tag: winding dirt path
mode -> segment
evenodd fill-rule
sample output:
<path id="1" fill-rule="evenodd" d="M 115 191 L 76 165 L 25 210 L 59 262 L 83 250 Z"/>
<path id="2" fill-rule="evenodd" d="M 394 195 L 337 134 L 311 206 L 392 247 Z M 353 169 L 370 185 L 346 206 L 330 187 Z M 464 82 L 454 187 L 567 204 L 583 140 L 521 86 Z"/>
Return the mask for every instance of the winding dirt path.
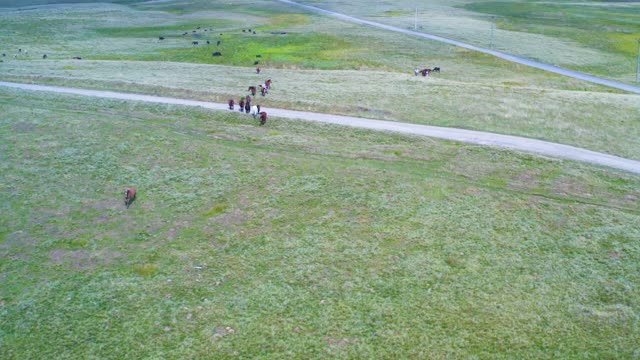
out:
<path id="1" fill-rule="evenodd" d="M 270 116 L 285 118 L 336 124 L 345 126 L 363 128 L 381 131 L 387 131 L 438 138 L 448 140 L 503 148 L 530 153 L 600 165 L 630 172 L 640 174 L 640 161 L 632 160 L 579 148 L 571 146 L 527 138 L 476 131 L 379 120 L 337 115 L 269 108 L 267 111 Z M 41 91 L 134 101 L 192 106 L 196 106 L 219 111 L 229 111 L 227 104 L 215 103 L 183 99 L 107 91 L 90 90 L 74 88 L 4 82 L 0 81 L 0 86 L 33 91 Z"/>

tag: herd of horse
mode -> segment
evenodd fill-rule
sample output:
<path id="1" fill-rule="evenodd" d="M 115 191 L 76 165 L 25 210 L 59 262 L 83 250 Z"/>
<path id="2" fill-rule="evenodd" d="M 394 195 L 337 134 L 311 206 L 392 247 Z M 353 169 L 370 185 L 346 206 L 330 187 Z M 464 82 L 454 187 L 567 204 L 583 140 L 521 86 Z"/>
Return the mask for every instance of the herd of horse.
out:
<path id="1" fill-rule="evenodd" d="M 267 113 L 265 111 L 261 111 L 260 105 L 251 105 L 252 96 L 255 96 L 257 92 L 257 86 L 249 86 L 247 90 L 250 94 L 245 96 L 241 97 L 238 103 L 238 110 L 241 112 L 246 112 L 247 114 L 251 114 L 254 118 L 259 117 L 261 126 L 266 124 L 267 117 Z M 272 80 L 268 78 L 263 84 L 257 85 L 260 87 L 261 95 L 265 96 L 271 88 Z M 235 106 L 235 102 L 233 98 L 230 98 L 228 101 L 229 110 L 233 111 Z"/>

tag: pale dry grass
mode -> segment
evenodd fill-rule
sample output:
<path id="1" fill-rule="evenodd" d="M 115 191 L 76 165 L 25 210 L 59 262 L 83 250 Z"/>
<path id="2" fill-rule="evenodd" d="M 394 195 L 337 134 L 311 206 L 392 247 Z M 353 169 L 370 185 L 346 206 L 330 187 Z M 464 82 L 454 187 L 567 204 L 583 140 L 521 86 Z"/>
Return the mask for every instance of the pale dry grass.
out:
<path id="1" fill-rule="evenodd" d="M 425 124 L 458 127 L 538 138 L 577 146 L 631 158 L 638 158 L 639 150 L 640 127 L 638 113 L 640 98 L 633 95 L 594 92 L 545 89 L 546 77 L 506 71 L 500 78 L 489 77 L 466 82 L 454 65 L 440 74 L 426 78 L 408 73 L 377 71 L 338 70 L 333 71 L 282 69 L 264 69 L 261 75 L 256 75 L 252 68 L 163 62 L 74 61 L 32 61 L 4 63 L 0 78 L 55 83 L 71 86 L 112 89 L 223 102 L 230 97 L 239 98 L 247 94 L 246 90 L 249 85 L 258 85 L 268 78 L 273 78 L 273 89 L 267 97 L 258 96 L 254 101 L 266 108 L 279 107 Z"/>

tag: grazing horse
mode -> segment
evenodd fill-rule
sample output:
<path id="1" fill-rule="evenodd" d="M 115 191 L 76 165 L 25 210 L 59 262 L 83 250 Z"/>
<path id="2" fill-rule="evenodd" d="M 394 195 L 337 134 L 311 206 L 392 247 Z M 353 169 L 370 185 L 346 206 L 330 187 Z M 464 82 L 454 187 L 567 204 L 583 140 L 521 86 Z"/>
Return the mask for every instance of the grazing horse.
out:
<path id="1" fill-rule="evenodd" d="M 250 91 L 251 93 L 251 95 L 255 96 L 256 94 L 256 86 L 249 86 L 247 91 Z"/>
<path id="2" fill-rule="evenodd" d="M 247 98 L 244 109 L 247 114 L 249 114 L 251 109 L 250 101 L 250 97 L 248 95 Z"/>
<path id="3" fill-rule="evenodd" d="M 75 56 L 77 57 L 73 57 L 74 60 L 80 60 L 83 58 L 79 57 Z"/>
<path id="4" fill-rule="evenodd" d="M 256 73 L 259 74 L 260 74 L 261 69 L 259 68 L 261 67 L 256 67 Z"/>
<path id="5" fill-rule="evenodd" d="M 244 107 L 245 103 L 244 98 L 241 98 L 240 102 L 239 103 L 239 111 L 242 112 L 244 111 Z"/>
<path id="6" fill-rule="evenodd" d="M 134 200 L 136 195 L 136 191 L 135 187 L 131 187 L 127 189 L 126 189 L 124 193 L 125 197 L 125 203 L 127 210 L 129 207 L 129 206 L 133 200 Z"/>
<path id="7" fill-rule="evenodd" d="M 229 110 L 233 110 L 234 108 L 234 101 L 233 99 L 229 99 L 228 102 Z"/>
<path id="8" fill-rule="evenodd" d="M 254 61 L 253 65 L 258 65 L 259 63 L 259 61 L 255 60 L 257 61 Z"/>
<path id="9" fill-rule="evenodd" d="M 261 93 L 262 96 L 265 96 L 267 92 L 267 90 L 266 86 L 260 85 Z"/>
<path id="10" fill-rule="evenodd" d="M 165 38 L 160 36 L 159 39 L 160 40 L 164 40 Z"/>
<path id="11" fill-rule="evenodd" d="M 427 68 L 428 69 L 424 69 L 420 70 L 420 72 L 422 75 L 423 76 L 429 76 L 429 75 L 432 70 Z"/>
<path id="12" fill-rule="evenodd" d="M 250 97 L 252 96 L 247 95 L 245 100 L 247 101 L 245 102 L 250 102 L 252 98 Z"/>
<path id="13" fill-rule="evenodd" d="M 434 72 L 438 72 L 439 73 L 440 72 L 440 68 L 438 67 L 434 67 L 432 71 Z"/>
<path id="14" fill-rule="evenodd" d="M 192 45 L 197 45 L 200 43 L 197 41 L 192 41 Z"/>
<path id="15" fill-rule="evenodd" d="M 269 79 L 265 81 L 265 85 L 267 89 L 267 90 L 271 89 L 271 85 L 272 81 L 273 80 Z"/>
<path id="16" fill-rule="evenodd" d="M 260 124 L 261 126 L 266 124 L 267 117 L 267 113 L 265 112 L 260 112 Z"/>

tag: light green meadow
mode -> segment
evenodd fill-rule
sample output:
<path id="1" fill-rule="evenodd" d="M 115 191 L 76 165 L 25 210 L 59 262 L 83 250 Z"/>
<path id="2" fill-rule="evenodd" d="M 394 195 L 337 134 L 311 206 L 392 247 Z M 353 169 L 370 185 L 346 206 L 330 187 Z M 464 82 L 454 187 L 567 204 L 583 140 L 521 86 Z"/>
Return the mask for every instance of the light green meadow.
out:
<path id="1" fill-rule="evenodd" d="M 0 359 L 132 358 L 193 359 L 257 358 L 262 359 L 390 359 L 637 358 L 640 354 L 640 176 L 586 164 L 466 144 L 270 117 L 262 128 L 249 114 L 19 90 L 0 87 Z M 137 1 L 37 6 L 52 0 L 10 1 L 0 16 L 0 80 L 110 90 L 222 102 L 246 95 L 248 86 L 273 78 L 272 93 L 256 100 L 267 110 L 276 107 L 490 131 L 549 140 L 640 160 L 640 97 L 496 60 L 489 56 L 310 14 L 274 1 Z M 533 1 L 521 4 L 532 14 L 515 19 L 516 2 L 438 1 L 429 4 L 443 31 L 454 31 L 443 25 L 459 21 L 459 33 L 480 36 L 486 12 L 503 9 L 497 32 L 535 53 L 538 39 L 557 49 L 582 50 L 572 66 L 602 70 L 611 57 L 620 64 L 628 47 L 609 52 L 584 47 L 579 26 L 571 26 L 573 37 L 562 36 L 551 22 L 537 31 L 515 34 L 514 26 L 541 27 L 538 11 L 553 5 Z M 304 2 L 383 22 L 410 21 L 414 2 L 356 2 Z M 582 3 L 563 2 L 568 24 L 575 14 L 591 14 Z M 440 66 L 443 72 L 427 78 L 413 76 L 413 68 Z M 122 193 L 128 185 L 137 187 L 137 199 L 126 210 Z M 593 24 L 617 23 L 608 9 Z M 634 3 L 613 6 L 634 19 Z M 614 67 L 610 77 L 625 80 L 629 73 Z M 260 61 L 262 74 L 255 74 L 255 60 Z M 613 34 L 599 30 L 594 39 Z"/>

